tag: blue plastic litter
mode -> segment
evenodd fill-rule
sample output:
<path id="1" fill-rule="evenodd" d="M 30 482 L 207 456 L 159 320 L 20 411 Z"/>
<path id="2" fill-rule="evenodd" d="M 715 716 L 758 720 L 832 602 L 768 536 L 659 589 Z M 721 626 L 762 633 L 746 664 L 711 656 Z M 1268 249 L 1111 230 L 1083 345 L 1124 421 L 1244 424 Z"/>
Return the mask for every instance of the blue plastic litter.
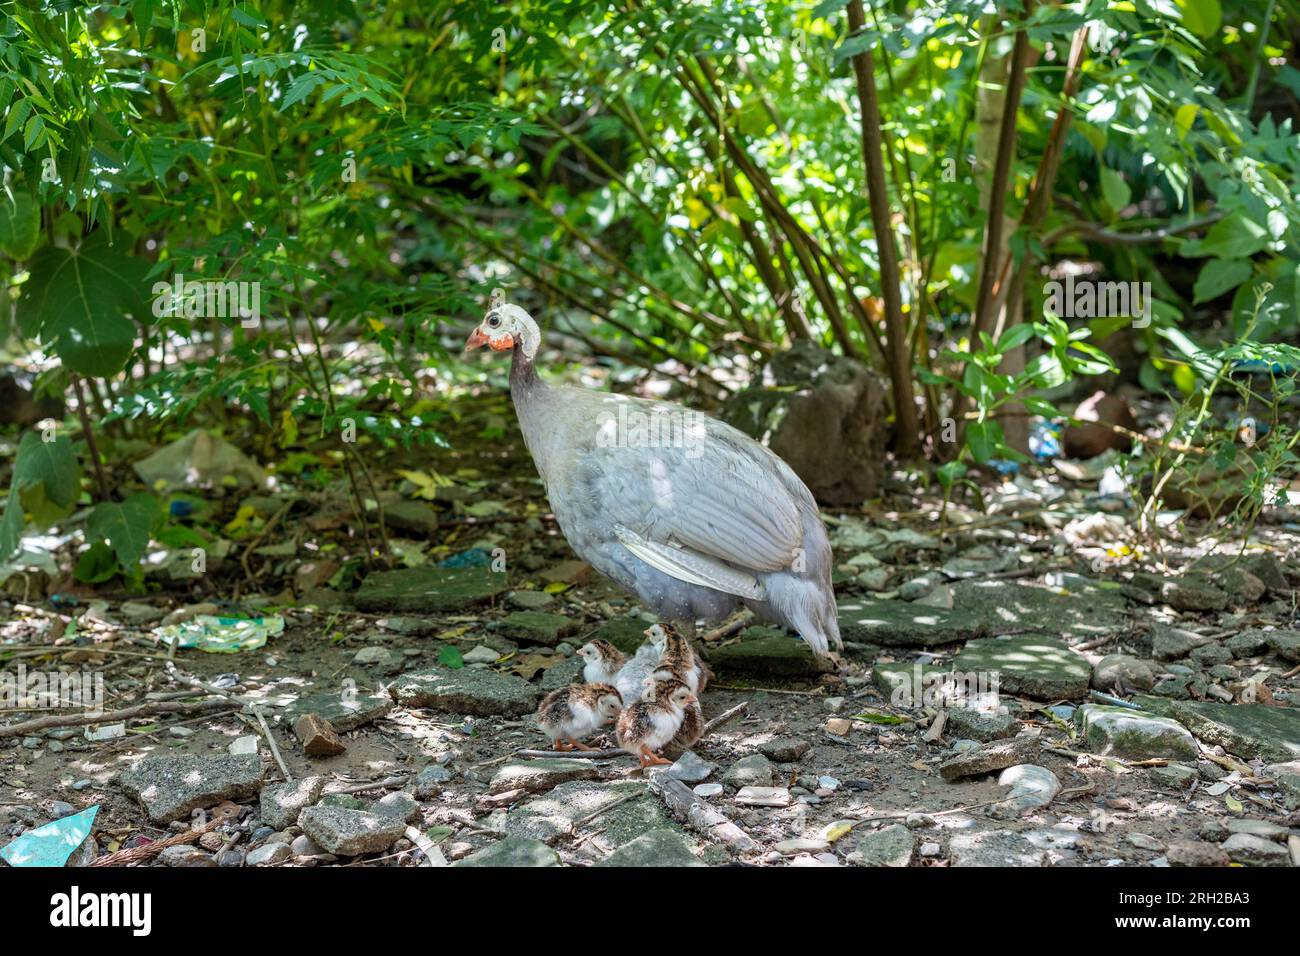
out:
<path id="1" fill-rule="evenodd" d="M 449 557 L 438 563 L 437 567 L 446 568 L 463 568 L 486 567 L 492 563 L 492 557 L 488 552 L 480 548 L 472 548 Z"/>
<path id="2" fill-rule="evenodd" d="M 1045 419 L 1039 419 L 1033 424 L 1028 440 L 1028 447 L 1031 454 L 1038 460 L 1051 460 L 1062 456 L 1061 435 L 1061 425 Z"/>
<path id="3" fill-rule="evenodd" d="M 98 804 L 80 812 L 27 831 L 0 849 L 0 857 L 11 867 L 63 867 L 71 855 L 90 835 L 99 806 Z"/>
<path id="4" fill-rule="evenodd" d="M 991 459 L 986 463 L 1002 476 L 1019 474 L 1020 468 L 1020 464 L 1016 461 L 1000 459 Z"/>

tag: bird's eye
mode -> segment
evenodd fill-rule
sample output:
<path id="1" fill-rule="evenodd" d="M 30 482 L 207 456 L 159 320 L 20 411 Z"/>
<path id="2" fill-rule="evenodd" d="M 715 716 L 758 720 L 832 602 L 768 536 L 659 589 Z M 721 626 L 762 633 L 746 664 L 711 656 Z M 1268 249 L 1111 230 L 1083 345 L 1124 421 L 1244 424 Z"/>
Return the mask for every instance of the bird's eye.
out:
<path id="1" fill-rule="evenodd" d="M 488 318 L 488 325 L 493 328 L 499 327 L 501 323 L 500 317 L 493 315 Z"/>

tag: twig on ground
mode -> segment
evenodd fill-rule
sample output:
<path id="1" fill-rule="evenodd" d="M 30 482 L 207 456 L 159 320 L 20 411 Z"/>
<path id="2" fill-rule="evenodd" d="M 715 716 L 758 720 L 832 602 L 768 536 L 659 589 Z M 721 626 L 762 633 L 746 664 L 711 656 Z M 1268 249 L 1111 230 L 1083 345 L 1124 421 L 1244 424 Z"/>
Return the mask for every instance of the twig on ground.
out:
<path id="1" fill-rule="evenodd" d="M 114 711 L 106 711 L 96 714 L 88 713 L 49 716 L 0 727 L 0 738 L 29 735 L 41 731 L 53 728 L 113 723 L 144 716 L 169 713 L 223 708 L 229 706 L 225 700 L 205 700 L 191 703 L 171 702 L 149 702 Z"/>
<path id="2" fill-rule="evenodd" d="M 743 830 L 718 810 L 697 796 L 681 781 L 668 776 L 663 771 L 650 774 L 648 779 L 651 792 L 658 796 L 677 817 L 708 838 L 717 840 L 736 853 L 751 853 L 761 849 L 760 845 Z"/>

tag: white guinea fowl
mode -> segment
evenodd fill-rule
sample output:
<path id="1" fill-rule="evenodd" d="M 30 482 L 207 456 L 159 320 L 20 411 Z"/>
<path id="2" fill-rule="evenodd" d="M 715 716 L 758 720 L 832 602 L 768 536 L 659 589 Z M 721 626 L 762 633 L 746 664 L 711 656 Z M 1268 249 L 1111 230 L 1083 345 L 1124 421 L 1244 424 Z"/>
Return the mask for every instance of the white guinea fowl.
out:
<path id="1" fill-rule="evenodd" d="M 811 492 L 779 457 L 737 429 L 679 405 L 547 383 L 534 368 L 541 340 L 537 324 L 523 308 L 505 302 L 499 290 L 493 292 L 487 315 L 467 340 L 467 350 L 486 344 L 496 352 L 512 352 L 511 393 L 525 442 L 545 483 L 552 510 L 568 543 L 579 556 L 627 589 L 663 619 L 692 627 L 697 619 L 720 620 L 744 603 L 760 616 L 795 629 L 819 656 L 842 647 L 831 580 L 832 556 L 827 536 Z"/>

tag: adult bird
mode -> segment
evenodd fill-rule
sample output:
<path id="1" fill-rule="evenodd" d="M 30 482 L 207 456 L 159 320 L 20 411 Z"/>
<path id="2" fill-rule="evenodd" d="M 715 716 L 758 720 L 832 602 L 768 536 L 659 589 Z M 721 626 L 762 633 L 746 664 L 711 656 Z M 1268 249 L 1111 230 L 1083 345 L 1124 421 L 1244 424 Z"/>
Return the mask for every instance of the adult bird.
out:
<path id="1" fill-rule="evenodd" d="M 512 355 L 511 394 L 525 442 L 543 480 L 558 525 L 575 553 L 630 591 L 662 618 L 692 631 L 697 619 L 720 620 L 744 603 L 759 616 L 794 629 L 819 657 L 842 647 L 831 580 L 832 554 L 812 493 L 778 456 L 737 429 L 679 405 L 549 383 L 534 368 L 542 337 L 532 316 L 494 290 L 485 317 L 468 338 L 467 351 L 483 345 Z"/>

